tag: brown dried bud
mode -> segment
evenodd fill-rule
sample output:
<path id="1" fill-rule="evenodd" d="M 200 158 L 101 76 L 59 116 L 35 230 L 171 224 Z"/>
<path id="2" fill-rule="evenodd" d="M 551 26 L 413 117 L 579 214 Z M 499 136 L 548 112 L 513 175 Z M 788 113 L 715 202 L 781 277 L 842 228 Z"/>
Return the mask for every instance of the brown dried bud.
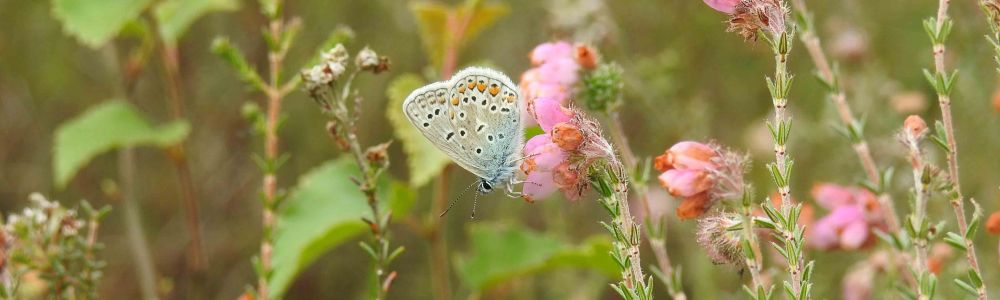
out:
<path id="1" fill-rule="evenodd" d="M 552 141 L 562 149 L 566 151 L 575 151 L 583 143 L 584 137 L 580 129 L 575 125 L 568 122 L 562 122 L 554 125 L 552 131 Z"/>
<path id="2" fill-rule="evenodd" d="M 349 144 L 343 137 L 340 133 L 340 129 L 338 123 L 334 121 L 327 121 L 326 128 L 328 133 L 341 149 L 349 149 Z"/>
<path id="3" fill-rule="evenodd" d="M 776 0 L 743 0 L 738 3 L 730 16 L 729 25 L 726 31 L 735 32 L 741 36 L 746 40 L 756 40 L 758 29 L 775 36 L 779 36 L 786 31 L 786 24 L 787 10 Z"/>
<path id="4" fill-rule="evenodd" d="M 922 138 L 927 131 L 927 125 L 925 121 L 920 117 L 916 115 L 910 115 L 905 119 L 904 124 L 904 129 L 908 138 L 913 139 L 918 139 Z"/>
<path id="5" fill-rule="evenodd" d="M 579 183 L 579 175 L 577 171 L 571 165 L 568 161 L 564 161 L 553 169 L 553 180 L 555 184 L 561 188 L 567 188 L 575 186 Z"/>
<path id="6" fill-rule="evenodd" d="M 703 192 L 693 196 L 685 198 L 676 210 L 677 216 L 682 220 L 694 219 L 704 214 L 711 206 L 711 200 L 707 192 Z"/>
<path id="7" fill-rule="evenodd" d="M 596 68 L 598 61 L 598 57 L 596 52 L 593 48 L 588 45 L 584 44 L 576 44 L 575 58 L 577 63 L 583 68 L 589 70 Z"/>
<path id="8" fill-rule="evenodd" d="M 389 162 L 388 152 L 388 148 L 391 144 L 391 141 L 383 143 L 369 147 L 365 152 L 365 157 L 368 162 L 373 166 L 381 168 L 388 166 Z"/>
<path id="9" fill-rule="evenodd" d="M 986 223 L 986 227 L 988 232 L 992 234 L 1000 234 L 1000 211 L 991 214 L 988 219 Z"/>

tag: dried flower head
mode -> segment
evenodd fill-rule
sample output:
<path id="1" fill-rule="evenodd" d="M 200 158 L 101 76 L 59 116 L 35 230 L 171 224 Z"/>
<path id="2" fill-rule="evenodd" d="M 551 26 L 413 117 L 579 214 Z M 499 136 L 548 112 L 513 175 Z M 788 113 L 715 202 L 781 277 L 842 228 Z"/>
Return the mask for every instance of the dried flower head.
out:
<path id="1" fill-rule="evenodd" d="M 777 0 L 741 0 L 733 9 L 728 22 L 729 24 L 727 31 L 731 32 L 735 32 L 741 36 L 746 40 L 756 40 L 758 29 L 775 37 L 779 36 L 785 32 L 787 27 L 786 20 L 788 16 L 788 9 L 781 3 Z"/>
<path id="2" fill-rule="evenodd" d="M 323 62 L 330 62 L 342 65 L 346 65 L 349 58 L 349 54 L 345 47 L 341 44 L 338 44 L 329 50 L 321 54 L 321 58 Z"/>
<path id="3" fill-rule="evenodd" d="M 989 18 L 991 23 L 993 27 L 1000 27 L 1000 1 L 996 0 L 982 0 L 979 2 Z"/>
<path id="4" fill-rule="evenodd" d="M 372 146 L 368 148 L 365 152 L 365 157 L 369 164 L 379 169 L 388 167 L 389 162 L 388 149 L 392 142 L 387 142 Z"/>
<path id="5" fill-rule="evenodd" d="M 561 122 L 553 126 L 552 131 L 552 141 L 562 149 L 568 151 L 572 151 L 578 148 L 583 142 L 584 138 L 579 128 L 569 122 Z"/>
<path id="6" fill-rule="evenodd" d="M 742 236 L 740 230 L 732 230 L 741 224 L 740 216 L 736 214 L 723 212 L 705 217 L 698 221 L 697 240 L 698 244 L 704 249 L 711 260 L 717 264 L 725 264 L 740 267 L 745 263 L 742 250 Z"/>
<path id="7" fill-rule="evenodd" d="M 357 54 L 355 58 L 355 64 L 359 70 L 370 71 L 376 74 L 388 70 L 389 66 L 388 58 L 384 56 L 380 56 L 367 46 Z"/>

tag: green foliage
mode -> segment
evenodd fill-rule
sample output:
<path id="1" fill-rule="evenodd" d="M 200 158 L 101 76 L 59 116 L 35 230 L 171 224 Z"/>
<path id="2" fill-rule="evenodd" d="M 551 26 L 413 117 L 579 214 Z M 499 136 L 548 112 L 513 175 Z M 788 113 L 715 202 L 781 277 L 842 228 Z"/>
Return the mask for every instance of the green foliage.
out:
<path id="1" fill-rule="evenodd" d="M 415 2 L 409 6 L 417 21 L 420 31 L 421 40 L 434 66 L 438 67 L 442 65 L 444 55 L 448 47 L 460 48 L 476 37 L 476 35 L 493 24 L 498 19 L 508 13 L 509 7 L 505 4 L 480 4 L 478 0 L 468 0 L 462 5 L 457 7 L 431 2 Z M 454 22 L 458 24 L 462 22 L 468 22 L 463 32 L 455 32 L 456 25 L 449 22 Z"/>
<path id="2" fill-rule="evenodd" d="M 136 19 L 152 0 L 53 0 L 52 14 L 62 23 L 64 31 L 75 37 L 81 42 L 91 48 L 99 48 L 120 32 L 126 24 Z"/>
<path id="3" fill-rule="evenodd" d="M 199 18 L 210 13 L 220 11 L 230 11 L 239 8 L 239 3 L 235 0 L 165 0 L 157 4 L 153 11 L 158 27 L 161 38 L 168 44 L 175 44 L 191 25 Z"/>
<path id="4" fill-rule="evenodd" d="M 470 230 L 472 248 L 470 256 L 459 260 L 456 264 L 458 274 L 470 288 L 481 291 L 503 282 L 528 274 L 564 267 L 592 269 L 612 278 L 618 278 L 620 274 L 617 267 L 607 254 L 611 249 L 611 243 L 603 236 L 594 236 L 578 246 L 573 246 L 551 234 L 532 231 L 519 225 L 504 225 L 492 223 L 476 223 Z"/>
<path id="5" fill-rule="evenodd" d="M 329 161 L 300 177 L 298 184 L 286 200 L 287 205 L 279 209 L 273 257 L 273 272 L 270 279 L 270 289 L 272 298 L 279 298 L 285 291 L 299 272 L 329 250 L 339 245 L 350 238 L 365 231 L 367 226 L 360 219 L 368 215 L 370 210 L 364 196 L 350 178 L 351 174 L 358 174 L 358 170 L 352 159 L 343 158 Z M 406 215 L 414 203 L 414 194 L 405 185 L 385 179 L 380 184 L 378 197 L 383 206 L 388 205 L 398 220 Z M 349 248 L 354 252 L 358 248 Z"/>
<path id="6" fill-rule="evenodd" d="M 616 109 L 621 103 L 621 96 L 624 85 L 622 68 L 618 65 L 614 63 L 608 64 L 601 64 L 592 72 L 582 78 L 583 88 L 580 93 L 579 98 L 589 110 L 604 112 Z"/>
<path id="7" fill-rule="evenodd" d="M 174 121 L 154 128 L 132 105 L 117 99 L 112 99 L 90 109 L 83 114 L 60 125 L 55 134 L 53 157 L 55 182 L 58 187 L 64 187 L 80 168 L 87 164 L 92 158 L 102 153 L 118 147 L 135 146 L 146 146 L 167 147 L 181 142 L 190 131 L 190 125 L 185 121 Z"/>
<path id="8" fill-rule="evenodd" d="M 422 86 L 424 82 L 419 76 L 412 74 L 405 74 L 398 77 L 391 82 L 387 90 L 387 96 L 390 100 L 386 113 L 389 120 L 394 130 L 395 136 L 403 143 L 403 149 L 407 156 L 407 162 L 411 186 L 418 187 L 427 183 L 450 163 L 450 159 L 419 133 L 407 119 L 402 110 L 402 103 L 410 92 Z"/>

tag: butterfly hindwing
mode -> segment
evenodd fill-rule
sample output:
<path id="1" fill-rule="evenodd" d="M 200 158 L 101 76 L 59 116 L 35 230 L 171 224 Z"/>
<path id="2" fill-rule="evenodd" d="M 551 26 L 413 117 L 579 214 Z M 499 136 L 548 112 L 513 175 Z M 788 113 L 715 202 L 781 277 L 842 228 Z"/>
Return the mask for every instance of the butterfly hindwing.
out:
<path id="1" fill-rule="evenodd" d="M 433 83 L 415 91 L 404 101 L 404 111 L 409 119 L 431 143 L 447 154 L 457 163 L 472 173 L 482 178 L 507 177 L 505 173 L 513 171 L 504 168 L 518 150 L 522 139 L 519 104 L 519 98 L 516 86 L 503 74 L 492 70 L 481 68 L 468 68 L 458 73 L 448 81 Z"/>

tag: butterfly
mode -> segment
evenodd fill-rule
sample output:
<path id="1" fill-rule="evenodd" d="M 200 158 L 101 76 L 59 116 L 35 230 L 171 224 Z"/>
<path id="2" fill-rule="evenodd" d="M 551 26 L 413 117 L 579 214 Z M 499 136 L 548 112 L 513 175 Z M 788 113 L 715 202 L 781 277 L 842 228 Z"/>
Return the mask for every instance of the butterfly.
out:
<path id="1" fill-rule="evenodd" d="M 516 176 L 523 138 L 520 94 L 517 86 L 503 73 L 483 67 L 469 67 L 458 72 L 448 80 L 432 83 L 413 91 L 404 101 L 403 110 L 409 120 L 425 138 L 459 165 L 479 178 L 478 192 L 486 195 L 501 185 L 506 185 L 508 194 L 513 194 L 512 185 L 517 183 Z"/>

